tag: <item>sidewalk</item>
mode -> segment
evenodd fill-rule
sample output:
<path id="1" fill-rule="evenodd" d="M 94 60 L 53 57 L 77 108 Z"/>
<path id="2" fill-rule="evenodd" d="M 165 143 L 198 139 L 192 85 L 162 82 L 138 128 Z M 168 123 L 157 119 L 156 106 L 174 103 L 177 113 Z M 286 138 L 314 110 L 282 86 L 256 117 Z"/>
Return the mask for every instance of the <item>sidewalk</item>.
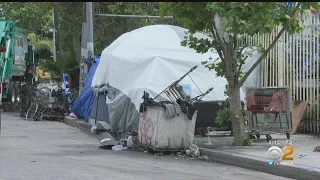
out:
<path id="1" fill-rule="evenodd" d="M 210 138 L 212 145 L 205 144 L 209 141 L 207 137 L 194 136 L 194 143 L 198 145 L 202 156 L 208 156 L 210 160 L 215 162 L 237 166 L 258 171 L 276 175 L 294 179 L 309 180 L 320 180 L 320 152 L 313 152 L 313 148 L 320 145 L 320 138 L 306 135 L 292 135 L 290 140 L 293 140 L 292 146 L 294 147 L 294 152 L 293 156 L 294 158 L 293 165 L 269 166 L 268 163 L 269 159 L 268 158 L 267 151 L 271 145 L 266 140 L 265 136 L 261 135 L 261 139 L 253 142 L 251 146 L 239 147 L 231 146 L 234 137 L 226 136 L 216 136 L 212 135 Z M 87 133 L 90 133 L 90 125 L 84 121 L 69 117 L 65 117 L 64 122 L 70 126 L 77 127 Z M 281 148 L 283 147 L 287 140 L 285 135 L 272 135 L 273 140 L 280 140 L 283 145 L 277 145 Z"/>
<path id="2" fill-rule="evenodd" d="M 207 155 L 212 160 L 218 162 L 242 167 L 255 170 L 290 178 L 299 179 L 320 179 L 320 152 L 313 152 L 314 148 L 320 145 L 320 138 L 307 135 L 292 135 L 291 138 L 294 149 L 293 158 L 294 158 L 293 165 L 269 166 L 268 164 L 269 158 L 268 160 L 267 150 L 272 146 L 277 146 L 281 148 L 288 142 L 285 135 L 275 134 L 277 135 L 272 135 L 273 140 L 279 140 L 282 145 L 271 145 L 266 141 L 266 137 L 261 135 L 261 139 L 254 141 L 251 146 L 239 147 L 231 146 L 234 137 L 212 135 L 210 138 L 212 145 L 207 144 L 209 138 L 196 136 L 194 139 L 194 143 L 200 147 L 202 155 Z"/>

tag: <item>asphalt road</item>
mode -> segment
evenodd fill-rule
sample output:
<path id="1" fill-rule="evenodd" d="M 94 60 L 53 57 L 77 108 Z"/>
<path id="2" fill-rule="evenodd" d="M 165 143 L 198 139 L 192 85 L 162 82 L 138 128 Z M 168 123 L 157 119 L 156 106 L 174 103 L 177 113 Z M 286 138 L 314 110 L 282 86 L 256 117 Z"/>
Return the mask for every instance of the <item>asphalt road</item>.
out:
<path id="1" fill-rule="evenodd" d="M 18 113 L 2 113 L 2 130 L 0 136 L 0 180 L 96 180 L 190 180 L 228 180 L 283 180 L 288 179 L 263 173 L 226 165 L 184 158 L 178 159 L 172 156 L 157 156 L 141 152 L 125 151 L 115 151 L 98 149 L 99 143 L 96 138 L 84 134 L 76 128 L 71 127 L 60 122 L 40 121 L 42 122 L 26 121 L 18 117 Z"/>

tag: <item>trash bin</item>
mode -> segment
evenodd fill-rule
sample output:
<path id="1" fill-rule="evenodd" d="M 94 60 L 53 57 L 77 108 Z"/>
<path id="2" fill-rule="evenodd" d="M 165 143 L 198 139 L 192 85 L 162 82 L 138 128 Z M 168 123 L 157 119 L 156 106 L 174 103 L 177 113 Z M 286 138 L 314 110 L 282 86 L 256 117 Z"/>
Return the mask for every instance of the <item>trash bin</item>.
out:
<path id="1" fill-rule="evenodd" d="M 188 115 L 182 112 L 179 106 L 175 106 L 176 110 L 180 113 L 172 118 L 167 118 L 165 108 L 158 106 L 147 106 L 145 112 L 140 113 L 139 126 L 138 138 L 140 144 L 146 147 L 151 148 L 154 150 L 183 150 L 187 149 L 193 141 L 194 136 L 195 124 L 197 116 L 197 109 L 194 113 L 191 120 L 186 116 Z"/>

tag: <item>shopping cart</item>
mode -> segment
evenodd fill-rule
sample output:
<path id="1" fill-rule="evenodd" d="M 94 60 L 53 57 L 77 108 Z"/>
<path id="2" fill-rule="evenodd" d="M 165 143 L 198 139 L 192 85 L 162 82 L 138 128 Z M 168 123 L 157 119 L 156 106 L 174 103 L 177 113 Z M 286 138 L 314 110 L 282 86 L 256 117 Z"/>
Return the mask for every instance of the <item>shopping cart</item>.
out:
<path id="1" fill-rule="evenodd" d="M 194 71 L 197 67 L 198 66 L 193 66 L 190 70 L 177 80 L 175 81 L 167 87 L 153 99 L 159 102 L 169 102 L 176 105 L 181 107 L 182 110 L 185 114 L 187 111 L 187 107 L 201 101 L 202 98 L 208 94 L 213 90 L 213 87 L 209 88 L 206 92 L 202 92 L 194 81 L 189 74 Z M 182 85 L 178 84 L 187 76 L 189 76 L 189 77 L 201 93 L 201 94 L 197 96 L 192 98 L 184 92 Z"/>
<path id="2" fill-rule="evenodd" d="M 251 130 L 250 135 L 255 134 L 259 140 L 261 134 L 265 134 L 267 138 L 267 141 L 270 141 L 272 138 L 270 134 L 280 132 L 286 132 L 287 139 L 290 139 L 291 123 L 290 115 L 289 102 L 289 90 L 284 88 L 252 88 L 247 91 L 246 102 L 247 110 L 249 113 L 249 119 L 251 119 L 251 123 L 249 125 L 249 129 Z M 263 122 L 258 122 L 258 114 L 263 114 Z M 271 115 L 271 114 L 275 115 L 273 121 L 266 121 L 271 119 L 266 117 Z M 275 124 L 271 129 L 270 126 L 271 123 L 276 123 L 279 125 L 275 127 Z M 286 123 L 284 127 L 283 123 Z M 262 124 L 265 126 L 260 126 Z"/>

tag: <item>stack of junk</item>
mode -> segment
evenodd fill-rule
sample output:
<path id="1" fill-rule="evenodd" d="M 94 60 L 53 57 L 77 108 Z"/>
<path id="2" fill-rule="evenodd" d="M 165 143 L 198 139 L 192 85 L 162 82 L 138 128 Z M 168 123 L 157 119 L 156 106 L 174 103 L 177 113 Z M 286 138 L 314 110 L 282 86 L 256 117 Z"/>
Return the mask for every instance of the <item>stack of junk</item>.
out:
<path id="1" fill-rule="evenodd" d="M 78 117 L 84 117 L 92 126 L 92 132 L 104 132 L 100 142 L 104 145 L 114 145 L 129 136 L 138 137 L 138 144 L 156 150 L 186 150 L 192 145 L 195 129 L 196 121 L 205 121 L 198 119 L 200 112 L 196 105 L 203 102 L 225 102 L 227 98 L 224 92 L 227 82 L 225 78 L 217 77 L 215 72 L 204 67 L 201 62 L 206 61 L 210 58 L 217 59 L 219 54 L 212 52 L 200 54 L 188 47 L 181 46 L 181 42 L 188 31 L 187 29 L 170 25 L 151 25 L 131 31 L 122 35 L 102 51 L 99 64 L 91 67 L 84 90 L 71 110 Z M 245 53 L 248 57 L 242 69 L 245 73 L 260 56 L 257 50 L 246 48 Z M 255 69 L 241 89 L 241 99 L 244 100 L 246 86 L 256 87 L 259 78 L 259 69 Z M 200 38 L 210 38 L 207 36 L 199 33 L 194 36 Z M 214 117 L 209 120 L 213 122 Z M 87 93 L 91 95 L 81 95 Z"/>

